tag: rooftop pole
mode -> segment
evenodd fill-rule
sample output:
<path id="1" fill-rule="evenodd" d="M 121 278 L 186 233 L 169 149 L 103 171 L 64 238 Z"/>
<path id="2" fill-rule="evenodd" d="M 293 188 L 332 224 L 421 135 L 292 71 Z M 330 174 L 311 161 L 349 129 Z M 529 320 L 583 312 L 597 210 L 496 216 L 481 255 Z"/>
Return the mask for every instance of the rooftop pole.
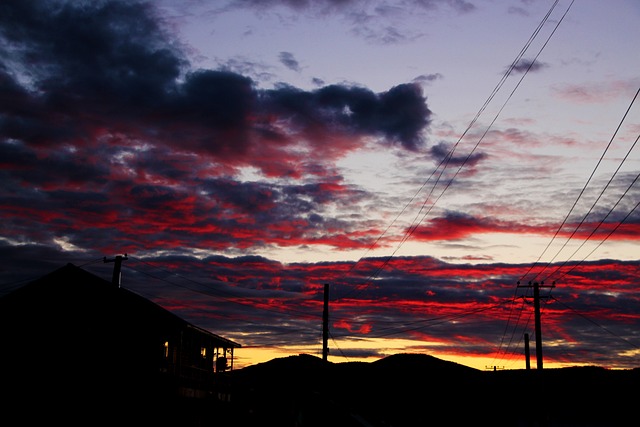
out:
<path id="1" fill-rule="evenodd" d="M 116 258 L 108 260 L 105 256 L 104 258 L 104 263 L 114 262 L 114 266 L 112 278 L 112 284 L 115 286 L 120 287 L 121 275 L 121 271 L 122 261 L 128 259 L 127 254 L 123 255 L 118 255 L 114 257 Z"/>

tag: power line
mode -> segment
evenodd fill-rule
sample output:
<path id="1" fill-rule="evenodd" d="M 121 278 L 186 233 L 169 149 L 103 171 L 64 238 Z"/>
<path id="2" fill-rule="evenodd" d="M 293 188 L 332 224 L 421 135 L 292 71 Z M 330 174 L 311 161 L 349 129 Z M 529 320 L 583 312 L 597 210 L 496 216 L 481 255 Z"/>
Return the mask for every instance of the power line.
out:
<path id="1" fill-rule="evenodd" d="M 539 51 L 513 90 L 481 137 L 437 198 L 418 222 L 418 218 L 423 211 L 450 162 L 455 151 L 463 139 L 474 125 L 506 81 L 522 58 L 549 18 L 560 0 L 556 0 L 546 14 L 509 67 L 503 74 L 499 82 L 456 142 L 412 198 L 403 208 L 399 215 L 395 218 L 390 226 L 385 229 L 383 235 L 389 230 L 391 226 L 408 207 L 440 168 L 442 166 L 437 178 L 416 216 L 405 232 L 401 240 L 392 253 L 387 256 L 376 271 L 368 277 L 366 286 L 360 289 L 360 293 L 370 284 L 372 279 L 378 276 L 401 247 L 415 231 L 449 187 L 455 178 L 468 161 L 515 92 L 555 32 L 573 4 L 573 0 Z M 360 258 L 349 271 L 349 273 L 364 259 Z M 382 234 L 373 244 L 377 244 L 382 237 Z"/>
<path id="2" fill-rule="evenodd" d="M 415 321 L 403 324 L 404 325 L 379 329 L 377 333 L 369 335 L 368 338 L 381 338 L 395 335 L 406 334 L 404 333 L 420 330 L 432 326 L 450 322 L 459 319 L 475 314 L 496 308 L 504 304 L 512 302 L 511 298 L 503 300 L 503 301 L 471 310 L 466 310 L 459 312 Z M 339 335 L 338 338 L 349 336 L 349 334 Z"/>
<path id="3" fill-rule="evenodd" d="M 296 316 L 316 321 L 319 316 L 311 315 L 309 311 L 298 310 L 294 310 L 288 307 L 286 311 L 274 309 L 264 304 L 257 304 L 249 298 L 245 297 L 238 297 L 230 293 L 222 291 L 218 289 L 213 289 L 208 285 L 181 275 L 177 273 L 161 268 L 139 258 L 129 255 L 129 257 L 139 262 L 150 266 L 164 272 L 181 278 L 187 281 L 205 288 L 205 290 L 195 289 L 135 268 L 128 264 L 125 267 L 132 270 L 168 284 L 199 294 L 220 299 L 225 302 L 251 308 L 253 310 L 275 313 L 281 316 L 287 316 L 291 317 Z M 300 333 L 314 330 L 310 325 L 303 328 L 296 328 L 286 332 L 279 333 L 270 333 L 270 336 Z M 255 325 L 264 325 L 264 323 L 250 321 L 245 319 L 244 322 Z M 223 294 L 227 296 L 219 295 Z"/>
<path id="4" fill-rule="evenodd" d="M 509 340 L 504 351 L 505 355 L 510 347 L 511 348 L 521 317 L 523 311 L 526 303 L 526 298 L 522 296 L 522 304 L 518 312 L 518 315 L 515 322 L 515 325 L 513 325 Z M 513 314 L 513 309 L 514 305 L 512 305 L 505 324 L 505 328 L 499 343 L 496 353 L 500 354 L 502 350 L 507 332 L 509 328 Z M 515 288 L 513 298 L 515 302 L 517 292 L 517 288 Z M 529 324 L 531 313 L 525 324 L 525 328 Z M 495 358 L 494 361 L 495 364 Z"/>
<path id="5" fill-rule="evenodd" d="M 505 101 L 483 133 L 446 185 L 438 197 L 432 204 L 428 211 L 424 214 L 422 218 L 414 227 L 410 229 L 409 235 L 403 240 L 401 244 L 408 239 L 408 237 L 414 233 L 417 228 L 444 194 L 450 186 L 476 150 L 496 121 L 501 113 L 509 102 L 524 79 L 535 63 L 537 59 L 542 52 L 561 23 L 571 7 L 570 4 L 562 17 L 557 23 L 554 29 L 551 33 L 534 58 L 529 64 L 527 68 Z M 548 13 L 544 20 L 546 21 L 551 13 Z M 512 67 L 508 72 L 510 73 Z"/>
<path id="6" fill-rule="evenodd" d="M 568 220 L 568 219 L 575 208 L 578 202 L 582 197 L 609 149 L 618 132 L 640 92 L 640 88 L 639 88 L 628 107 L 603 152 L 575 201 L 569 211 L 549 242 L 536 261 L 520 279 L 522 282 L 524 279 L 538 263 L 550 247 L 552 243 L 556 238 Z M 539 272 L 531 279 L 534 280 L 548 267 L 555 257 Z M 565 246 L 579 228 L 577 226 L 574 231 L 565 243 Z M 556 255 L 564 248 L 564 245 Z"/>
<path id="7" fill-rule="evenodd" d="M 591 232 L 583 241 L 577 249 L 570 255 L 566 261 L 565 261 L 548 275 L 545 281 L 549 279 L 554 274 L 560 270 L 567 264 L 569 260 L 573 258 L 573 257 L 599 229 L 603 225 L 606 220 L 613 212 L 618 205 L 623 199 L 640 177 L 640 173 L 639 173 L 618 200 L 611 208 L 606 215 L 602 218 L 598 224 Z M 633 207 L 632 211 L 636 209 Z M 636 138 L 636 143 L 638 140 Z M 616 229 L 620 226 L 618 225 Z"/>
<path id="8" fill-rule="evenodd" d="M 573 253 L 568 259 L 548 275 L 543 281 L 549 281 L 551 277 L 565 266 L 568 262 L 584 245 L 596 232 L 604 223 L 604 222 L 613 212 L 618 205 L 623 199 L 640 177 L 639 173 L 618 200 L 605 216 L 593 230 L 591 233 Z M 571 235 L 564 244 L 562 248 L 564 248 L 568 242 L 577 232 L 596 205 L 615 177 L 637 143 L 640 136 L 640 134 L 628 151 L 613 175 L 580 223 L 576 227 Z M 640 88 L 636 93 L 632 101 L 619 124 L 606 149 L 608 149 L 625 119 L 631 107 L 637 98 L 640 92 Z M 587 259 L 604 241 L 604 240 L 585 257 L 580 263 L 576 264 L 568 271 L 561 276 L 558 281 L 575 268 L 583 261 Z M 562 249 L 560 249 L 554 258 L 535 276 L 534 280 L 544 271 L 550 266 Z M 622 220 L 608 235 L 605 239 L 611 236 L 616 229 L 621 225 Z M 624 219 L 628 218 L 638 205 L 637 205 L 627 215 Z M 562 227 L 561 225 L 554 237 L 555 238 Z M 532 266 L 523 277 L 533 268 Z M 591 175 L 592 177 L 595 172 L 595 168 Z M 585 186 L 581 194 L 585 191 L 586 185 Z M 572 208 L 576 206 L 577 200 Z M 563 223 L 566 222 L 569 214 Z M 604 157 L 604 152 L 600 160 Z M 513 332 L 515 335 L 515 326 Z"/>
<path id="9" fill-rule="evenodd" d="M 571 8 L 574 2 L 572 1 L 556 24 L 554 28 L 545 41 L 505 101 L 481 136 L 436 199 L 420 220 L 408 229 L 403 238 L 394 251 L 385 261 L 383 265 L 377 270 L 376 275 L 384 267 L 395 254 L 403 243 L 405 243 L 431 211 L 453 182 L 454 180 L 469 160 L 508 103 L 511 99 L 530 70 L 561 24 Z M 497 87 L 501 87 L 505 79 L 509 75 L 524 53 L 532 40 L 538 33 L 551 14 L 558 2 L 556 1 L 551 8 L 524 49 L 521 52 L 519 57 L 514 61 Z M 489 99 L 483 106 L 478 114 L 471 123 L 449 153 L 447 157 L 449 160 L 462 138 L 475 122 L 488 103 L 493 97 L 498 90 L 494 90 Z M 448 164 L 448 160 L 438 178 L 438 182 Z M 422 212 L 428 200 L 426 197 L 420 212 Z M 433 186 L 429 195 L 431 195 L 437 184 L 437 181 Z"/>
<path id="10" fill-rule="evenodd" d="M 566 308 L 572 311 L 576 314 L 608 333 L 624 342 L 630 346 L 636 349 L 640 349 L 640 346 L 633 343 L 621 336 L 613 332 L 601 325 L 596 322 L 584 314 L 562 302 L 555 298 L 552 299 L 557 302 Z"/>
<path id="11" fill-rule="evenodd" d="M 574 265 L 569 270 L 562 274 L 561 278 L 565 276 L 572 271 L 581 264 L 592 254 L 621 226 L 635 211 L 640 205 L 640 200 L 628 213 L 605 237 L 587 256 L 580 261 Z"/>

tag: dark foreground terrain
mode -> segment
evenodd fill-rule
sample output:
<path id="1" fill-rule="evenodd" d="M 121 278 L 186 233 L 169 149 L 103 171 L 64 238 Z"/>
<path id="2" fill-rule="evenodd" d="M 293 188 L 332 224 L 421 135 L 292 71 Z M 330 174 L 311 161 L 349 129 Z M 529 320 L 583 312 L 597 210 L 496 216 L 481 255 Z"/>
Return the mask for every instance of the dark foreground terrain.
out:
<path id="1" fill-rule="evenodd" d="M 399 354 L 371 363 L 355 362 L 334 364 L 309 355 L 287 357 L 229 372 L 226 379 L 231 391 L 231 401 L 219 407 L 217 421 L 235 423 L 241 426 L 468 426 L 476 425 L 507 426 L 563 426 L 582 427 L 638 425 L 637 406 L 639 396 L 640 370 L 609 370 L 597 367 L 581 367 L 543 370 L 541 376 L 537 370 L 513 370 L 481 371 L 425 355 Z"/>
<path id="2" fill-rule="evenodd" d="M 242 427 L 400 427 L 427 426 L 610 427 L 639 425 L 637 410 L 640 380 L 640 368 L 629 370 L 609 370 L 597 367 L 546 369 L 542 371 L 512 370 L 482 371 L 425 355 L 399 354 L 373 362 L 331 363 L 310 355 L 285 357 L 215 375 L 216 392 L 199 399 L 171 396 L 149 380 L 146 393 L 109 378 L 109 372 L 97 377 L 88 370 L 85 374 L 90 381 L 79 381 L 75 371 L 55 380 L 40 381 L 38 386 L 22 390 L 18 387 L 0 387 L 1 425 L 12 426 L 64 425 L 68 426 L 138 426 L 173 427 L 233 426 Z"/>

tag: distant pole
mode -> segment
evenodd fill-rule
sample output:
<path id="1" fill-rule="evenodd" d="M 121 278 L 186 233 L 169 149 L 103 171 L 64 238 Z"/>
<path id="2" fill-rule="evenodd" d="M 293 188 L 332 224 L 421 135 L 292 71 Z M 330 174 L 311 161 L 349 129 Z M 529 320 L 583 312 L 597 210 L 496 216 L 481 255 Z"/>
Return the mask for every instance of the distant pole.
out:
<path id="1" fill-rule="evenodd" d="M 529 339 L 529 334 L 525 332 L 524 336 L 525 348 L 525 354 L 526 370 L 530 370 L 530 358 Z"/>
<path id="2" fill-rule="evenodd" d="M 112 284 L 115 286 L 120 287 L 121 275 L 121 271 L 122 261 L 128 259 L 127 254 L 123 255 L 118 255 L 114 257 L 116 258 L 108 260 L 105 256 L 104 258 L 104 263 L 114 262 L 114 267 L 112 277 Z"/>
<path id="3" fill-rule="evenodd" d="M 324 284 L 324 294 L 323 317 L 323 361 L 327 361 L 329 349 L 328 351 L 328 313 L 329 291 L 329 284 Z"/>

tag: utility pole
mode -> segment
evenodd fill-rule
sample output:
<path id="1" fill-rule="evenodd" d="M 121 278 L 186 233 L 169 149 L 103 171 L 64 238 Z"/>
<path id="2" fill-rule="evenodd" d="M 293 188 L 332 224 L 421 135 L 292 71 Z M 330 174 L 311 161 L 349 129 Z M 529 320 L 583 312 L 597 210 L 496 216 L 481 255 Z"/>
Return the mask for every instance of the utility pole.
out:
<path id="1" fill-rule="evenodd" d="M 525 353 L 526 371 L 530 370 L 530 357 L 529 338 L 529 334 L 525 332 L 524 336 L 525 348 Z"/>
<path id="2" fill-rule="evenodd" d="M 324 284 L 324 293 L 323 316 L 323 361 L 327 362 L 328 352 L 329 352 L 328 347 L 328 313 L 329 291 L 329 284 Z"/>
<path id="3" fill-rule="evenodd" d="M 108 260 L 107 257 L 104 257 L 104 263 L 114 262 L 114 266 L 112 278 L 112 284 L 115 286 L 120 287 L 122 261 L 128 259 L 127 253 L 124 256 L 120 255 L 115 256 L 115 258 Z"/>
<path id="4" fill-rule="evenodd" d="M 545 282 L 531 282 L 527 285 L 520 286 L 520 282 L 518 282 L 518 287 L 533 287 L 533 289 L 535 324 L 536 351 L 537 367 L 538 371 L 543 369 L 542 340 L 541 328 L 540 307 L 540 287 L 545 287 L 544 283 Z M 553 282 L 552 285 L 546 286 L 546 287 L 555 288 L 555 282 Z"/>

